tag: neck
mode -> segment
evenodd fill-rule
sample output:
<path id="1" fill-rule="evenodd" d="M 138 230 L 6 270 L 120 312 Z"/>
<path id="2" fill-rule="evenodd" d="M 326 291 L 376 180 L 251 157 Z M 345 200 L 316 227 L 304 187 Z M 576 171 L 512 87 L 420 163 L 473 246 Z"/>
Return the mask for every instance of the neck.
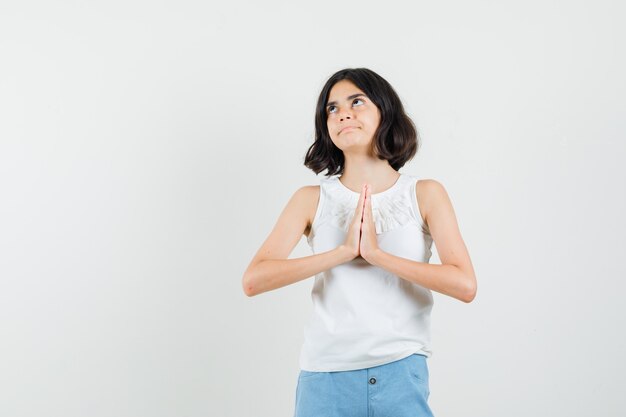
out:
<path id="1" fill-rule="evenodd" d="M 364 155 L 359 155 L 347 154 L 345 157 L 345 162 L 343 174 L 339 178 L 346 187 L 356 192 L 360 192 L 363 184 L 365 183 L 369 184 L 372 194 L 378 193 L 391 187 L 398 179 L 399 173 L 390 166 L 388 161 Z"/>

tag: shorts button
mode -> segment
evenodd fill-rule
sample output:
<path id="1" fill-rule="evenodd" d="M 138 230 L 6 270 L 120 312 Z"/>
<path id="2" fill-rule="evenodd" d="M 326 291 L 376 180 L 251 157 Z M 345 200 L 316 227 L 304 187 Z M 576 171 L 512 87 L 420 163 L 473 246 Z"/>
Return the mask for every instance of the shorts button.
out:
<path id="1" fill-rule="evenodd" d="M 376 383 L 376 379 L 372 377 L 373 378 L 370 378 L 369 382 L 370 384 L 374 384 Z"/>

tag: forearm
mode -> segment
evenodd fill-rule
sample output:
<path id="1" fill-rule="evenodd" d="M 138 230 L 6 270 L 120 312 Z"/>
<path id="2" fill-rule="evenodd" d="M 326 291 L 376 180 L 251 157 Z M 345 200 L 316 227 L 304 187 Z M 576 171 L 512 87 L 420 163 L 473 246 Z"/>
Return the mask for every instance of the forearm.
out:
<path id="1" fill-rule="evenodd" d="M 374 265 L 386 270 L 408 281 L 440 293 L 447 295 L 465 302 L 470 302 L 474 297 L 476 289 L 475 279 L 465 273 L 459 268 L 453 265 L 443 264 L 431 264 L 415 261 L 390 254 L 379 249 L 373 255 L 369 261 Z"/>
<path id="2" fill-rule="evenodd" d="M 329 269 L 352 259 L 352 257 L 347 249 L 342 245 L 332 250 L 325 252 L 304 257 L 292 259 L 270 259 L 259 262 L 246 272 L 243 279 L 244 291 L 249 296 L 253 296 L 291 284 L 313 276 L 320 272 Z"/>

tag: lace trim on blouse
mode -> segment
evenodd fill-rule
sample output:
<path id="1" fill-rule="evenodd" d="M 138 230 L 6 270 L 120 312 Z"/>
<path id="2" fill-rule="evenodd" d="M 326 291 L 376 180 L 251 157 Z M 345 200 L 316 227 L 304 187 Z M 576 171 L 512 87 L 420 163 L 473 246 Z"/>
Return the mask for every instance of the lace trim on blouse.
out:
<path id="1" fill-rule="evenodd" d="M 373 218 L 377 235 L 416 221 L 413 216 L 410 198 L 413 198 L 414 192 L 408 192 L 407 187 L 411 182 L 409 177 L 401 175 L 397 182 L 389 189 L 373 195 L 371 201 Z M 328 208 L 320 220 L 319 224 L 327 222 L 347 232 L 358 202 L 359 194 L 347 189 L 339 182 L 338 177 L 332 177 L 327 179 L 326 207 Z"/>

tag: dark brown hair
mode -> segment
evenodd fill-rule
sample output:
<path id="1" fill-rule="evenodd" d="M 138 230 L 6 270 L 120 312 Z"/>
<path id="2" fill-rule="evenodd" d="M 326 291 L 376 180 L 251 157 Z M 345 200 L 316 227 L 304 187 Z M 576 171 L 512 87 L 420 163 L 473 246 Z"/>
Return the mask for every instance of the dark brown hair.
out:
<path id="1" fill-rule="evenodd" d="M 327 170 L 326 176 L 330 176 L 343 173 L 345 161 L 343 151 L 332 142 L 328 131 L 326 106 L 330 91 L 337 82 L 345 79 L 351 81 L 368 96 L 379 110 L 380 114 L 380 123 L 372 141 L 372 150 L 379 159 L 386 159 L 397 172 L 404 164 L 415 156 L 420 145 L 418 133 L 413 121 L 405 113 L 404 108 L 397 94 L 389 83 L 376 73 L 366 68 L 347 68 L 337 72 L 330 77 L 322 89 L 317 102 L 315 118 L 315 141 L 309 148 L 304 159 L 304 165 L 314 171 L 316 175 L 322 171 Z"/>

